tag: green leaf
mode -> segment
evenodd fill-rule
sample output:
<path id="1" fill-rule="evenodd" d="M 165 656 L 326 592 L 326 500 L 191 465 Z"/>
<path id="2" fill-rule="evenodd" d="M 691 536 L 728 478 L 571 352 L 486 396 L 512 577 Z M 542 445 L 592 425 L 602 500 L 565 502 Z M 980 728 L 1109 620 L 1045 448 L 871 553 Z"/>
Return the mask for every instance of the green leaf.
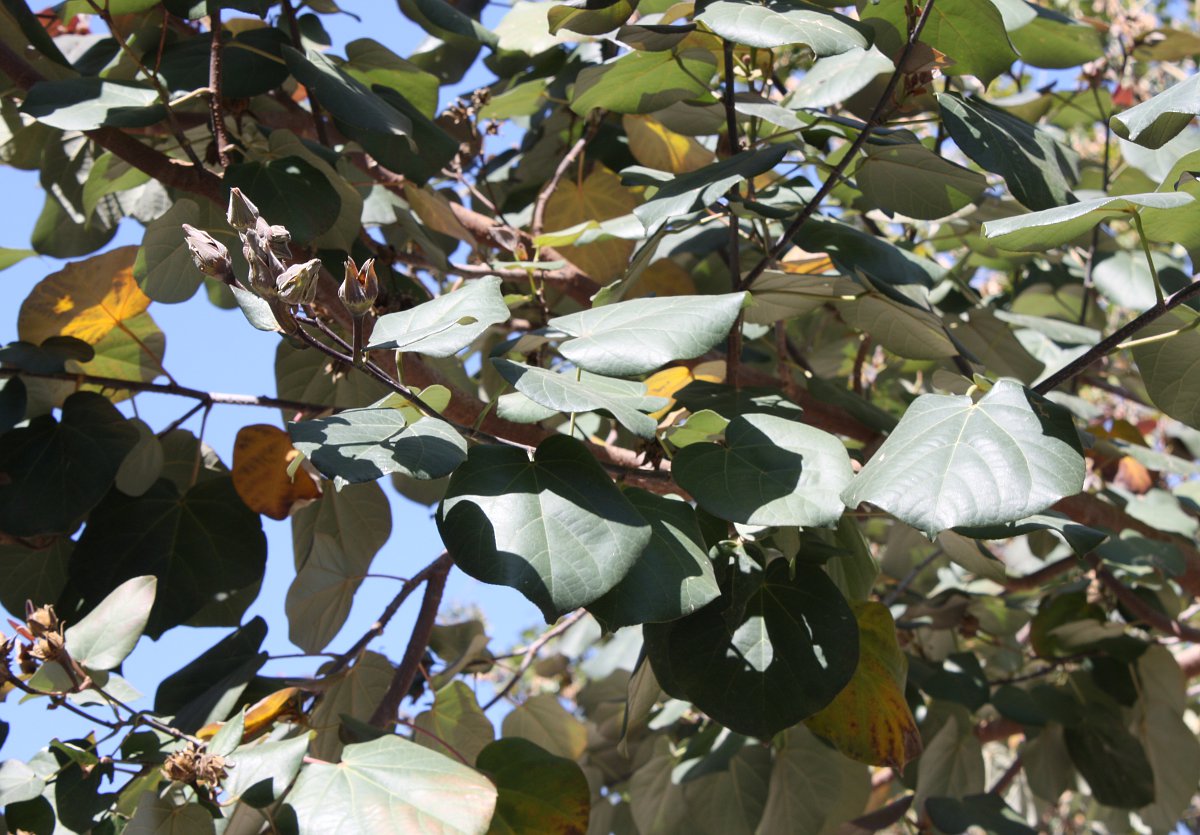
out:
<path id="1" fill-rule="evenodd" d="M 771 2 L 765 5 L 749 2 L 732 2 L 728 0 L 717 0 L 709 4 L 694 19 L 727 40 L 753 47 L 770 48 L 793 45 L 807 45 L 817 57 L 841 54 L 854 49 L 866 49 L 870 44 L 869 29 L 856 21 L 810 3 L 800 2 Z"/>
<path id="2" fill-rule="evenodd" d="M 123 493 L 130 496 L 140 496 L 154 484 L 162 474 L 164 461 L 162 444 L 154 431 L 143 421 L 134 417 L 130 422 L 139 430 L 139 439 L 136 445 L 124 459 L 115 477 L 115 487 Z"/>
<path id="3" fill-rule="evenodd" d="M 433 705 L 415 718 L 414 725 L 420 732 L 414 734 L 412 741 L 448 756 L 460 757 L 473 764 L 479 755 L 496 738 L 492 723 L 482 711 L 471 688 L 462 680 L 453 680 L 435 693 Z"/>
<path id="4" fill-rule="evenodd" d="M 344 550 L 358 560 L 368 560 L 379 551 L 390 536 L 392 528 L 391 510 L 386 496 L 380 486 L 374 482 L 344 485 L 340 490 L 326 490 L 319 500 L 303 507 L 292 515 L 292 537 L 295 567 L 299 571 L 307 562 L 318 534 L 336 539 Z"/>
<path id="5" fill-rule="evenodd" d="M 22 249 L 16 248 L 0 247 L 0 270 L 6 269 L 24 260 L 37 254 L 33 249 Z"/>
<path id="6" fill-rule="evenodd" d="M 409 425 L 404 411 L 388 406 L 346 410 L 326 418 L 289 423 L 288 430 L 295 447 L 329 477 L 339 477 L 350 482 L 372 481 L 390 473 L 399 473 L 421 479 L 433 479 L 448 475 L 466 458 L 466 443 L 460 434 L 446 422 L 426 416 Z"/>
<path id="7" fill-rule="evenodd" d="M 569 760 L 576 760 L 582 755 L 588 744 L 587 726 L 564 708 L 557 697 L 551 693 L 542 693 L 529 698 L 505 716 L 502 725 L 502 733 L 505 738 L 519 737 L 530 741 L 549 752 Z"/>
<path id="8" fill-rule="evenodd" d="M 367 722 L 387 692 L 395 671 L 394 665 L 384 656 L 368 650 L 357 663 L 334 683 L 316 703 L 308 723 L 317 734 L 311 744 L 310 756 L 332 762 L 337 760 L 343 750 L 344 719 Z"/>
<path id="9" fill-rule="evenodd" d="M 281 47 L 289 41 L 280 28 L 264 27 L 240 32 L 234 35 L 226 31 L 222 33 L 222 96 L 231 99 L 251 98 L 267 93 L 283 84 L 290 75 L 287 66 L 283 63 Z M 164 46 L 157 70 L 171 90 L 186 93 L 209 85 L 210 38 L 186 38 Z"/>
<path id="10" fill-rule="evenodd" d="M 952 835 L 965 832 L 972 827 L 979 827 L 991 835 L 1036 835 L 1036 831 L 1025 823 L 1024 817 L 1007 805 L 999 794 L 971 794 L 960 799 L 945 797 L 931 797 L 926 800 L 925 809 L 930 819 L 939 831 Z"/>
<path id="11" fill-rule="evenodd" d="M 337 539 L 325 533 L 316 533 L 307 557 L 288 590 L 285 603 L 291 642 L 306 652 L 317 653 L 324 649 L 336 636 L 345 622 L 355 595 L 369 567 L 375 552 L 350 551 Z"/>
<path id="12" fill-rule="evenodd" d="M 178 303 L 191 298 L 202 283 L 204 276 L 195 266 L 181 228 L 184 222 L 210 232 L 228 248 L 232 256 L 241 248 L 236 236 L 223 222 L 219 226 L 212 217 L 201 220 L 201 207 L 191 200 L 185 198 L 175 202 L 168 211 L 147 225 L 133 268 L 134 276 L 144 293 L 154 301 L 165 303 Z"/>
<path id="13" fill-rule="evenodd" d="M 842 824 L 859 814 L 866 808 L 871 791 L 870 775 L 866 766 L 854 762 L 824 743 L 803 727 L 794 727 L 777 737 L 778 748 L 771 774 L 767 801 L 758 830 L 763 833 L 784 832 L 809 833 L 816 835 L 833 835 Z"/>
<path id="14" fill-rule="evenodd" d="M 728 419 L 747 413 L 762 413 L 792 420 L 800 420 L 801 409 L 781 394 L 778 390 L 764 387 L 736 387 L 700 380 L 695 380 L 673 395 L 677 402 L 695 416 L 699 412 L 708 410 Z"/>
<path id="15" fill-rule="evenodd" d="M 1132 350 L 1151 402 L 1165 413 L 1194 428 L 1200 427 L 1200 329 L 1192 328 L 1163 340 L 1137 345 Z M 1164 334 L 1191 324 L 1190 318 L 1173 312 L 1161 317 L 1139 332 L 1138 337 L 1143 338 Z"/>
<path id="16" fill-rule="evenodd" d="M 375 831 L 485 834 L 497 802 L 497 790 L 485 777 L 447 757 L 390 734 L 370 742 L 345 746 L 340 764 L 310 763 L 304 766 L 288 798 L 301 832 Z"/>
<path id="17" fill-rule="evenodd" d="M 1085 469 L 1078 435 L 1067 412 L 1010 380 L 1001 380 L 976 404 L 967 396 L 923 395 L 911 404 L 896 428 L 842 495 L 848 507 L 868 501 L 931 536 L 949 527 L 1005 524 L 1042 511 L 1062 498 L 1081 491 Z"/>
<path id="18" fill-rule="evenodd" d="M 341 69 L 369 88 L 379 84 L 400 94 L 426 117 L 432 118 L 436 115 L 439 95 L 439 81 L 437 77 L 420 69 L 417 65 L 397 55 L 385 46 L 370 38 L 362 38 L 349 42 L 346 46 L 347 63 Z"/>
<path id="19" fill-rule="evenodd" d="M 14 759 L 9 759 L 0 764 L 0 805 L 7 805 L 33 799 L 41 795 L 45 787 L 45 781 L 37 772 L 24 762 Z"/>
<path id="20" fill-rule="evenodd" d="M 551 7 L 548 13 L 549 30 L 550 34 L 556 34 L 563 29 L 585 35 L 602 35 L 615 29 L 626 21 L 632 13 L 636 4 L 628 0 L 603 0 L 599 3 L 592 0 L 570 0 L 565 3 Z"/>
<path id="21" fill-rule="evenodd" d="M 577 76 L 570 101 L 571 110 L 584 117 L 593 109 L 599 108 L 618 113 L 648 113 L 656 111 L 676 102 L 697 99 L 708 92 L 710 80 L 716 71 L 716 61 L 712 53 L 705 49 L 685 49 L 677 54 L 673 52 L 631 52 L 605 64 L 586 67 Z"/>
<path id="22" fill-rule="evenodd" d="M 665 398 L 648 396 L 645 384 L 582 372 L 569 372 L 559 373 L 494 357 L 492 363 L 501 376 L 518 391 L 540 405 L 566 413 L 604 410 L 637 436 L 652 439 L 657 428 L 657 422 L 645 413 L 661 409 L 669 403 Z"/>
<path id="23" fill-rule="evenodd" d="M 864 89 L 878 76 L 891 73 L 894 69 L 894 63 L 876 48 L 866 50 L 858 48 L 820 59 L 798 81 L 787 100 L 790 106 L 816 109 L 842 103 Z"/>
<path id="24" fill-rule="evenodd" d="M 48 415 L 35 418 L 27 426 L 11 430 L 0 437 L 0 471 L 5 477 L 0 480 L 0 531 L 22 537 L 51 533 L 70 533 L 76 528 L 83 516 L 101 500 L 113 481 L 122 461 L 138 441 L 138 432 L 106 398 L 90 392 L 77 392 L 63 403 L 61 423 Z"/>
<path id="25" fill-rule="evenodd" d="M 70 566 L 71 584 L 66 593 L 67 605 L 60 606 L 60 614 L 73 621 L 98 606 L 106 595 L 130 578 L 151 574 L 158 578 L 158 590 L 145 632 L 155 640 L 169 628 L 183 623 L 208 605 L 259 583 L 265 566 L 266 544 L 258 515 L 244 506 L 228 476 L 201 481 L 182 494 L 173 483 L 162 478 L 140 498 L 128 497 L 113 490 L 91 515 L 88 524 L 73 553 Z M 240 621 L 240 612 L 229 614 L 235 624 Z"/>
<path id="26" fill-rule="evenodd" d="M 1006 539 L 1040 530 L 1049 530 L 1054 532 L 1066 542 L 1077 555 L 1083 556 L 1091 552 L 1107 539 L 1109 535 L 1102 531 L 1076 523 L 1066 517 L 1051 513 L 1052 514 L 1036 514 L 1009 524 L 978 527 L 957 527 L 955 531 L 964 536 L 977 539 Z"/>
<path id="27" fill-rule="evenodd" d="M 1151 98 L 1121 113 L 1114 115 L 1110 120 L 1111 129 L 1121 138 L 1151 149 L 1160 148 L 1186 128 L 1200 112 L 1200 76 L 1193 75 Z"/>
<path id="28" fill-rule="evenodd" d="M 230 188 L 238 187 L 251 199 L 270 223 L 286 226 L 297 241 L 307 243 L 313 241 L 332 228 L 339 216 L 341 208 L 341 198 L 324 174 L 307 160 L 293 155 L 262 162 L 253 161 L 231 165 L 225 172 L 225 182 Z"/>
<path id="29" fill-rule="evenodd" d="M 157 103 L 157 93 L 151 88 L 123 82 L 109 81 L 96 77 L 85 77 L 37 82 L 28 90 L 20 111 L 58 129 L 85 131 L 105 126 L 133 128 L 150 126 L 162 120 L 165 114 L 163 107 Z"/>
<path id="30" fill-rule="evenodd" d="M 128 835 L 210 835 L 214 832 L 212 814 L 197 802 L 188 802 L 182 795 L 182 789 L 172 789 L 162 796 L 156 791 L 145 791 L 139 800 L 134 814 L 122 831 Z"/>
<path id="31" fill-rule="evenodd" d="M 241 801 L 258 808 L 268 805 L 281 797 L 299 771 L 309 743 L 309 735 L 305 734 L 294 738 L 276 741 L 260 741 L 239 747 L 228 758 L 234 766 L 222 786 L 228 802 Z"/>
<path id="32" fill-rule="evenodd" d="M 732 186 L 770 170 L 782 161 L 788 150 L 782 146 L 772 146 L 732 156 L 680 176 L 666 174 L 636 167 L 625 170 L 623 181 L 628 182 L 630 175 L 634 173 L 647 175 L 658 188 L 652 199 L 634 209 L 633 213 L 642 223 L 648 235 L 652 235 L 664 224 L 673 218 L 712 204 L 724 196 Z"/>
<path id="33" fill-rule="evenodd" d="M 628 300 L 548 320 L 548 326 L 571 336 L 559 345 L 559 353 L 573 364 L 592 373 L 611 376 L 632 376 L 645 374 L 673 360 L 692 359 L 705 353 L 726 338 L 747 297 L 745 292 L 712 296 L 677 296 Z M 669 328 L 662 327 L 665 320 L 672 324 Z"/>
<path id="34" fill-rule="evenodd" d="M 917 793 L 913 805 L 920 810 L 928 797 L 960 797 L 981 792 L 984 788 L 985 770 L 981 743 L 975 735 L 970 715 L 965 708 L 957 706 L 927 744 L 917 763 Z"/>
<path id="35" fill-rule="evenodd" d="M 1076 153 L 1058 142 L 1048 133 L 977 99 L 965 100 L 953 94 L 940 94 L 938 98 L 943 122 L 950 136 L 965 154 L 984 169 L 1003 177 L 1013 195 L 1020 203 L 1033 210 L 1051 209 L 1075 201 L 1070 185 L 1077 178 L 1078 160 Z"/>
<path id="36" fill-rule="evenodd" d="M 703 509 L 725 520 L 754 525 L 833 526 L 845 510 L 840 495 L 854 476 L 843 443 L 830 434 L 798 422 L 770 415 L 751 414 L 736 416 L 725 430 L 725 445 L 698 443 L 687 446 L 674 459 L 673 473 L 680 486 L 692 494 Z"/>
<path id="37" fill-rule="evenodd" d="M 986 179 L 980 174 L 944 159 L 918 143 L 873 146 L 855 171 L 855 178 L 865 197 L 878 207 L 917 219 L 932 220 L 944 217 L 978 200 L 987 186 Z"/>
<path id="38" fill-rule="evenodd" d="M 1145 209 L 1172 211 L 1191 206 L 1196 202 L 1192 195 L 1182 192 L 1161 192 L 1097 198 L 1055 208 L 985 222 L 982 230 L 985 237 L 1001 248 L 1017 251 L 1042 252 L 1071 242 L 1103 221 L 1116 217 L 1128 217 Z"/>
<path id="39" fill-rule="evenodd" d="M 385 315 L 376 322 L 371 335 L 370 349 L 392 349 L 403 352 L 414 352 L 433 357 L 449 357 L 468 346 L 492 326 L 505 323 L 511 314 L 504 302 L 499 278 L 489 276 L 472 281 L 459 290 L 445 294 L 405 311 Z"/>
<path id="40" fill-rule="evenodd" d="M 1104 34 L 1093 25 L 1067 17 L 1056 11 L 1033 3 L 1021 2 L 1022 6 L 1037 13 L 1033 20 L 1009 32 L 1012 43 L 1019 53 L 1021 61 L 1031 66 L 1048 69 L 1066 69 L 1103 57 L 1105 44 Z"/>
<path id="41" fill-rule="evenodd" d="M 482 44 L 492 47 L 498 46 L 498 36 L 478 22 L 443 0 L 397 0 L 403 14 L 431 35 L 458 49 L 477 44 Z"/>
<path id="42" fill-rule="evenodd" d="M 227 719 L 250 680 L 268 659 L 267 653 L 259 651 L 267 630 L 265 621 L 257 616 L 235 630 L 161 682 L 155 695 L 154 706 L 155 713 L 174 716 L 173 726 L 192 733 L 209 722 Z"/>
<path id="43" fill-rule="evenodd" d="M 1134 809 L 1149 805 L 1155 801 L 1155 776 L 1142 743 L 1125 726 L 1117 713 L 1099 708 L 1089 708 L 1084 711 L 1078 724 L 1066 727 L 1064 733 L 1065 742 L 1072 761 L 1079 773 L 1086 779 L 1095 799 L 1105 805 L 1123 809 Z"/>
<path id="44" fill-rule="evenodd" d="M 157 579 L 151 575 L 133 578 L 121 584 L 108 595 L 83 619 L 69 627 L 65 634 L 67 646 L 72 658 L 89 669 L 105 671 L 117 668 L 135 647 L 147 624 L 156 595 Z"/>
<path id="45" fill-rule="evenodd" d="M 685 699 L 731 730 L 765 739 L 826 707 L 850 680 L 858 662 L 858 632 L 853 613 L 832 582 L 819 568 L 798 565 L 793 568 L 780 558 L 761 571 L 738 572 L 733 581 L 736 595 L 729 594 L 689 617 L 666 624 L 647 624 L 643 628 L 647 652 L 662 688 L 676 698 Z"/>
<path id="46" fill-rule="evenodd" d="M 514 587 L 540 608 L 549 624 L 562 614 L 590 604 L 614 587 L 626 575 L 652 537 L 652 529 L 581 443 L 565 436 L 553 436 L 540 444 L 532 460 L 521 450 L 496 446 L 476 446 L 453 476 L 437 518 L 438 528 L 456 565 L 480 581 Z"/>
<path id="47" fill-rule="evenodd" d="M 897 300 L 881 293 L 871 292 L 851 301 L 837 302 L 837 308 L 848 325 L 870 336 L 886 348 L 899 356 L 912 359 L 936 359 L 958 355 L 959 349 L 950 338 L 940 318 L 930 310 Z"/>
<path id="48" fill-rule="evenodd" d="M 328 358 L 319 351 L 295 348 L 284 340 L 280 340 L 276 349 L 274 368 L 278 397 L 319 404 L 341 409 L 369 406 L 387 396 L 392 391 L 369 375 L 333 373 L 329 367 Z"/>
<path id="49" fill-rule="evenodd" d="M 55 537 L 49 546 L 39 550 L 14 543 L 0 545 L 0 602 L 9 613 L 16 617 L 25 618 L 25 601 L 32 601 L 36 605 L 52 602 L 58 598 L 67 581 L 67 565 L 74 542 L 67 537 Z"/>
<path id="50" fill-rule="evenodd" d="M 587 829 L 591 802 L 591 792 L 583 772 L 574 761 L 553 755 L 530 741 L 518 737 L 494 741 L 481 751 L 475 766 L 497 785 L 498 793 L 495 814 L 488 832 L 494 835 L 517 835 L 533 832 L 550 834 L 583 832 Z"/>
<path id="51" fill-rule="evenodd" d="M 716 599 L 720 592 L 695 513 L 687 502 L 658 496 L 636 488 L 625 490 L 625 496 L 633 506 L 650 524 L 652 533 L 650 541 L 625 577 L 610 591 L 589 605 L 588 609 L 608 632 L 636 623 L 670 621 L 691 614 Z"/>

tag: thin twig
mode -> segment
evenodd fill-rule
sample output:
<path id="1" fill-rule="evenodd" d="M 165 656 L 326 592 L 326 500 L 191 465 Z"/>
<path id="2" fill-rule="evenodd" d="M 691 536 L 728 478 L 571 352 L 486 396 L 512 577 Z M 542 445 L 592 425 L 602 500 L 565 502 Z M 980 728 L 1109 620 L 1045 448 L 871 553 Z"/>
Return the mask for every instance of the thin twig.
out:
<path id="1" fill-rule="evenodd" d="M 1019 774 L 1023 767 L 1022 755 L 1018 754 L 1006 770 L 992 787 L 988 790 L 988 794 L 999 795 L 1003 794 Z"/>
<path id="2" fill-rule="evenodd" d="M 222 34 L 221 9 L 219 4 L 210 4 L 209 12 L 211 35 L 209 62 L 209 107 L 219 163 L 223 169 L 229 167 L 228 142 L 222 107 Z"/>
<path id="3" fill-rule="evenodd" d="M 845 154 L 837 163 L 818 191 L 780 237 L 773 249 L 756 264 L 741 280 L 737 289 L 747 289 L 768 266 L 783 255 L 791 245 L 792 238 L 816 212 L 822 202 L 836 186 L 871 134 L 881 123 L 907 65 L 910 54 L 916 46 L 936 1 L 928 0 L 896 62 L 896 67 L 874 109 Z"/>
<path id="4" fill-rule="evenodd" d="M 1200 276 L 1193 276 L 1193 280 L 1189 284 L 1166 299 L 1157 303 L 1140 315 L 1097 343 L 1084 353 L 1033 387 L 1034 391 L 1040 394 L 1047 394 L 1061 384 L 1071 379 L 1117 349 L 1122 343 L 1147 326 L 1175 308 L 1194 298 L 1200 297 Z"/>
<path id="5" fill-rule="evenodd" d="M 560 162 L 551 178 L 539 193 L 534 206 L 530 228 L 530 235 L 535 238 L 544 232 L 544 217 L 547 204 L 566 172 L 584 150 L 595 134 L 600 122 L 596 121 L 592 126 L 585 130 L 583 134 L 570 149 Z"/>
<path id="6" fill-rule="evenodd" d="M 540 649 L 551 640 L 560 635 L 585 616 L 587 611 L 581 609 L 569 615 L 530 644 L 526 650 L 520 664 L 510 680 L 503 686 L 483 708 L 485 712 L 505 697 L 533 664 Z"/>
<path id="7" fill-rule="evenodd" d="M 722 98 L 726 121 L 726 128 L 729 156 L 734 157 L 741 152 L 735 97 L 734 46 L 730 40 L 723 40 L 723 85 Z M 732 206 L 741 196 L 736 182 L 727 193 L 728 213 L 728 265 L 732 287 L 735 291 L 741 287 L 740 237 L 739 219 Z M 735 388 L 739 386 L 740 360 L 742 352 L 742 330 L 744 322 L 744 313 L 740 311 L 730 330 L 727 342 L 726 382 Z"/>
<path id="8" fill-rule="evenodd" d="M 308 96 L 312 118 L 318 140 L 322 145 L 329 146 L 330 142 L 324 120 L 323 112 L 315 93 L 311 88 L 306 88 Z M 301 36 L 291 0 L 282 0 L 282 9 L 289 26 L 289 32 L 295 49 L 299 50 L 303 49 Z"/>
<path id="9" fill-rule="evenodd" d="M 428 646 L 449 572 L 453 565 L 449 555 L 444 553 L 436 562 L 438 568 L 429 573 L 421 606 L 406 650 L 400 664 L 396 669 L 388 689 L 369 722 L 375 727 L 388 727 L 396 721 L 401 703 L 410 690 Z"/>
<path id="10" fill-rule="evenodd" d="M 1150 627 L 1183 640 L 1200 644 L 1200 629 L 1184 624 L 1151 607 L 1131 589 L 1126 586 L 1111 573 L 1102 563 L 1098 557 L 1092 556 L 1089 561 L 1101 583 L 1111 591 L 1126 610 Z"/>

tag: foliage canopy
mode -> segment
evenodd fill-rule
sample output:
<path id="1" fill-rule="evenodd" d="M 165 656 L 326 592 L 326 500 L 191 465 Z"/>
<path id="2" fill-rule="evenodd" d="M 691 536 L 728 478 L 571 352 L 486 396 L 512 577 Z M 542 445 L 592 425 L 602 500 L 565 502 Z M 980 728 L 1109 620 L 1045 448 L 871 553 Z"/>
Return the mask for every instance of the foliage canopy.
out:
<path id="1" fill-rule="evenodd" d="M 333 49 L 322 21 L 342 12 L 332 0 L 71 0 L 40 13 L 8 0 L 0 8 L 0 163 L 37 172 L 46 197 L 28 249 L 0 252 L 4 267 L 34 253 L 71 260 L 19 302 L 18 340 L 0 349 L 0 598 L 18 631 L 5 641 L 4 694 L 79 714 L 94 733 L 65 740 L 47 720 L 47 748 L 0 765 L 0 806 L 10 832 L 721 833 L 1170 831 L 1195 808 L 1200 762 L 1194 692 L 1200 644 L 1200 283 L 1192 269 L 1200 243 L 1199 37 L 1189 4 L 1111 0 L 517 1 L 500 16 L 479 0 L 398 0 L 402 13 L 429 36 L 419 49 L 364 37 Z M 171 377 L 155 310 L 204 293 L 237 326 L 277 333 L 276 397 L 206 393 Z M 437 619 L 450 571 L 517 589 L 549 625 L 512 653 L 491 644 L 482 618 Z M 229 633 L 159 684 L 151 707 L 120 673 L 139 639 L 200 625 Z M 422 568 L 381 551 L 393 525 L 382 482 L 431 509 L 446 550 Z M 269 559 L 260 517 L 291 520 L 295 559 L 284 624 L 246 617 Z M 382 563 L 408 578 L 373 628 L 348 647 L 337 642 L 364 575 Z M 199 413 L 252 406 L 282 409 L 283 424 L 247 423 L 226 459 L 184 424 Z M 312 657 L 304 679 L 263 673 L 268 627 Z M 169 426 L 148 426 L 128 406 L 147 391 L 190 397 L 195 405 Z M 382 655 L 378 640 L 409 596 L 421 603 L 401 657 Z M 144 226 L 142 245 L 106 249 L 123 217 Z M 452 101 L 468 71 L 490 82 Z"/>

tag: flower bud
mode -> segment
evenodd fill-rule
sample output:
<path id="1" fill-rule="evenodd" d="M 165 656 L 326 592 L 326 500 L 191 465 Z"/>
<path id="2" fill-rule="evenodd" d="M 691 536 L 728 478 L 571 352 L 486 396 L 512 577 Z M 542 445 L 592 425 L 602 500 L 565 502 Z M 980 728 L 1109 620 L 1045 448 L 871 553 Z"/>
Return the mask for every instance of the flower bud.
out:
<path id="1" fill-rule="evenodd" d="M 277 263 L 269 249 L 265 254 L 248 241 L 243 248 L 243 252 L 249 267 L 247 287 L 255 294 L 264 299 L 275 299 L 278 295 L 276 277 L 283 272 L 282 265 L 277 269 L 272 268 L 276 265 L 269 262 L 273 260 Z"/>
<path id="2" fill-rule="evenodd" d="M 317 290 L 317 281 L 322 265 L 320 259 L 313 259 L 305 263 L 293 265 L 289 267 L 278 277 L 276 285 L 280 299 L 288 304 L 299 305 L 311 304 L 315 298 Z"/>
<path id="3" fill-rule="evenodd" d="M 240 232 L 254 227 L 260 215 L 259 210 L 242 192 L 239 188 L 235 187 L 231 189 L 229 206 L 227 214 L 227 221 L 234 229 Z"/>
<path id="4" fill-rule="evenodd" d="M 378 282 L 374 267 L 374 259 L 368 259 L 361 268 L 356 267 L 352 259 L 346 259 L 345 278 L 339 289 L 339 296 L 347 310 L 355 317 L 362 317 L 373 305 L 378 295 Z"/>
<path id="5" fill-rule="evenodd" d="M 278 258 L 291 258 L 291 253 L 289 245 L 291 239 L 291 234 L 287 228 L 281 225 L 273 225 L 269 227 L 269 245 Z"/>
<path id="6" fill-rule="evenodd" d="M 186 224 L 181 224 L 186 236 L 185 240 L 197 268 L 206 275 L 224 279 L 232 274 L 232 263 L 227 248 L 208 233 Z"/>

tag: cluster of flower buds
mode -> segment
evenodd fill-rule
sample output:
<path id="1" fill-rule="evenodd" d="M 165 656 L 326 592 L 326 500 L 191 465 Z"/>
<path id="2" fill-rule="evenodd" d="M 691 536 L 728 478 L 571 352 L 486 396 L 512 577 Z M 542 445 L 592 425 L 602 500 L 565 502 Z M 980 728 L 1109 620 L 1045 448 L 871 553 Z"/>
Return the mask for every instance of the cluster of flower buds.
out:
<path id="1" fill-rule="evenodd" d="M 249 266 L 248 288 L 257 295 L 268 300 L 279 300 L 288 305 L 308 305 L 315 299 L 321 264 L 318 258 L 285 268 L 282 260 L 290 257 L 290 234 L 285 227 L 268 223 L 261 215 L 258 209 L 236 186 L 231 191 L 227 220 L 238 233 L 243 243 L 243 253 Z"/>
<path id="2" fill-rule="evenodd" d="M 16 628 L 18 634 L 10 639 L 0 638 L 3 642 L 4 665 L 0 673 L 7 675 L 12 649 L 16 649 L 18 666 L 23 675 L 33 675 L 41 664 L 55 661 L 60 662 L 76 680 L 75 672 L 79 672 L 81 676 L 87 676 L 82 670 L 77 668 L 67 652 L 64 631 L 65 627 L 50 605 L 35 607 L 27 600 L 25 622 L 8 621 Z M 20 643 L 17 638 L 22 638 L 29 643 Z"/>
<path id="3" fill-rule="evenodd" d="M 189 784 L 196 787 L 203 787 L 211 791 L 216 789 L 227 776 L 227 769 L 231 767 L 222 756 L 209 753 L 202 747 L 190 741 L 187 746 L 169 755 L 162 767 L 162 772 L 168 779 Z"/>

